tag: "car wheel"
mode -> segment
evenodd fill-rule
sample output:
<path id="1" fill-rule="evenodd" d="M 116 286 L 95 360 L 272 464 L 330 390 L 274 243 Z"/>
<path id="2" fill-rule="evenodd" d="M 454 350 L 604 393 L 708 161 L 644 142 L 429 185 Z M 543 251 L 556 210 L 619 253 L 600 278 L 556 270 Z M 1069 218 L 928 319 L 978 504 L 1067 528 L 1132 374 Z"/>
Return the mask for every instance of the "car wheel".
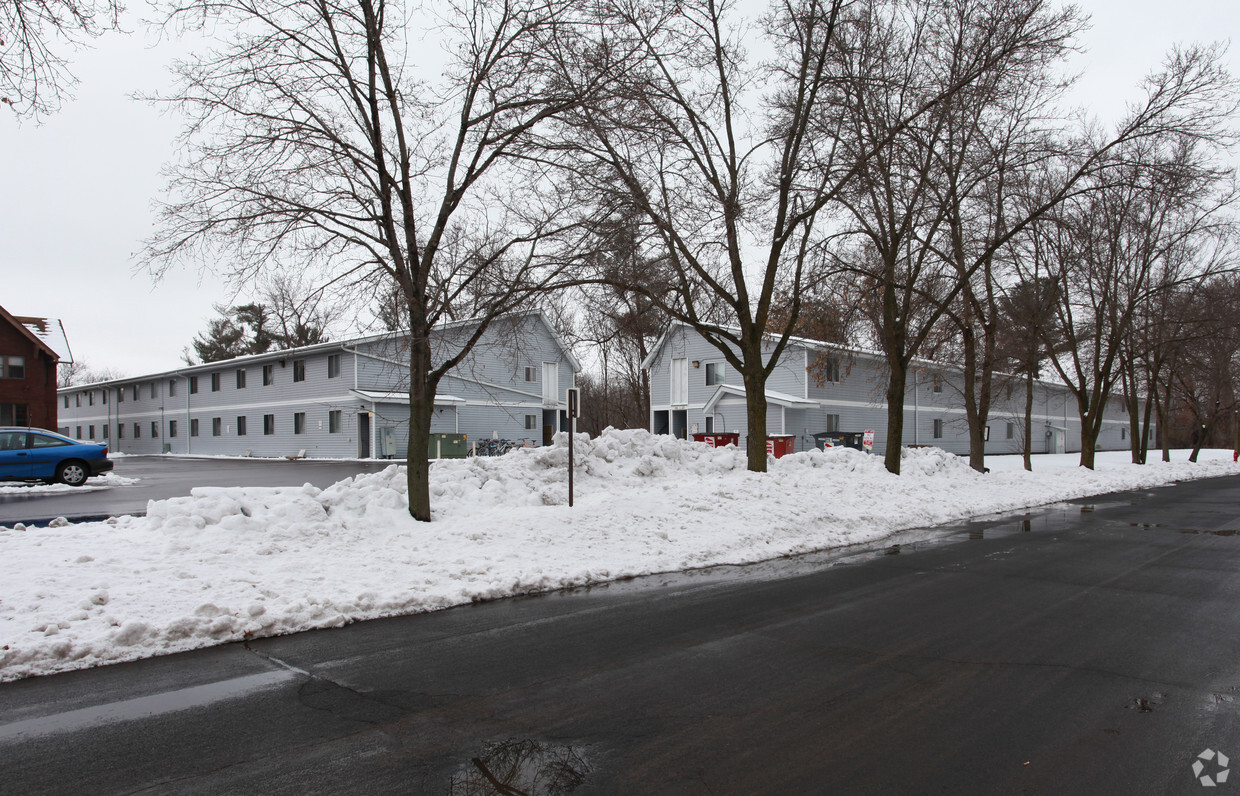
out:
<path id="1" fill-rule="evenodd" d="M 85 483 L 89 475 L 86 465 L 82 462 L 73 460 L 63 462 L 58 466 L 57 473 L 57 479 L 61 482 L 71 486 L 80 486 Z"/>

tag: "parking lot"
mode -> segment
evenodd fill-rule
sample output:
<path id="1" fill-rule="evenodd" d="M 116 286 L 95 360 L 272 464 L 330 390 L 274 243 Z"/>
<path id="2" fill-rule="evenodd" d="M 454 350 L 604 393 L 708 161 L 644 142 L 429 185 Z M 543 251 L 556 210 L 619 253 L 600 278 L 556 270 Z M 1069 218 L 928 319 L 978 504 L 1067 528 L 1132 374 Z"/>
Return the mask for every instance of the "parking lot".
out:
<path id="1" fill-rule="evenodd" d="M 189 495 L 194 486 L 298 486 L 307 483 L 323 488 L 352 475 L 379 471 L 389 466 L 390 462 L 346 460 L 301 460 L 200 458 L 165 456 L 115 456 L 115 474 L 123 479 L 137 479 L 132 485 L 99 487 L 108 480 L 92 479 L 82 488 L 49 490 L 39 485 L 24 487 L 14 482 L 3 482 L 4 490 L 0 495 L 0 525 L 10 526 L 17 522 L 43 525 L 57 516 L 73 520 L 97 519 L 124 514 L 140 514 L 145 512 L 148 501 Z"/>

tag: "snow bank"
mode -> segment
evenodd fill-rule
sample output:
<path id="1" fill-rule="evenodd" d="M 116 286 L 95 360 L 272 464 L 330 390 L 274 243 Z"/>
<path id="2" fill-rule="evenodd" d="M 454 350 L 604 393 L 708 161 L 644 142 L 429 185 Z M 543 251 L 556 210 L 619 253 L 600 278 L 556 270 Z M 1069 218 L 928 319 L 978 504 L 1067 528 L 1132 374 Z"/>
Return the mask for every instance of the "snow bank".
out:
<path id="1" fill-rule="evenodd" d="M 679 441 L 638 430 L 609 430 L 596 439 L 576 438 L 576 507 L 567 507 L 567 451 L 562 434 L 555 447 L 520 449 L 502 457 L 438 461 L 431 469 L 433 524 L 416 523 L 408 516 L 404 468 L 398 466 L 344 480 L 328 488 L 198 488 L 189 497 L 149 503 L 147 515 L 54 528 L 0 529 L 0 681 L 375 618 L 437 609 L 472 601 L 722 563 L 742 563 L 872 540 L 903 530 L 1110 491 L 1154 486 L 1182 479 L 1240 473 L 1228 456 L 1196 463 L 1125 465 L 1126 454 L 1101 454 L 1096 472 L 1069 465 L 1073 457 L 1037 457 L 1035 474 L 1021 471 L 1019 459 L 993 459 L 994 473 L 978 475 L 960 458 L 932 448 L 904 451 L 901 477 L 887 474 L 879 458 L 848 449 L 812 451 L 774 460 L 767 475 L 747 472 L 744 451 Z"/>
<path id="2" fill-rule="evenodd" d="M 97 476 L 89 478 L 81 487 L 74 487 L 60 483 L 48 484 L 40 482 L 0 482 L 0 495 L 19 495 L 42 494 L 64 492 L 85 492 L 116 487 L 131 486 L 138 483 L 140 479 L 120 476 L 112 472 L 107 472 Z"/>

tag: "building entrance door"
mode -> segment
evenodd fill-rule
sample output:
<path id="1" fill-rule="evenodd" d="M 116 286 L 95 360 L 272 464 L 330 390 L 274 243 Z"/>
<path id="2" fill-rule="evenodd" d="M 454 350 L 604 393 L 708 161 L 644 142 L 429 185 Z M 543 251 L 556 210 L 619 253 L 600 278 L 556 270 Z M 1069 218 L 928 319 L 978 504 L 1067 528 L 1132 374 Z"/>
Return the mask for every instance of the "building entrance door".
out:
<path id="1" fill-rule="evenodd" d="M 360 412 L 358 415 L 358 452 L 359 458 L 371 458 L 371 437 L 370 422 L 371 418 L 368 412 Z"/>

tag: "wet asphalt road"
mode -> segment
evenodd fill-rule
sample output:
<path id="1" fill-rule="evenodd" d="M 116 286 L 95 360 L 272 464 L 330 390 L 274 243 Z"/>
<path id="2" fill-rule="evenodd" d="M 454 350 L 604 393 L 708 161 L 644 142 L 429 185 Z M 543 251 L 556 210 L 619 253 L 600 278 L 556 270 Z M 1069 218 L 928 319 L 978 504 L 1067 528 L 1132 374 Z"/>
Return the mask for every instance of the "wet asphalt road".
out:
<path id="1" fill-rule="evenodd" d="M 145 513 L 148 501 L 189 495 L 195 486 L 300 486 L 308 482 L 323 489 L 342 479 L 363 472 L 376 472 L 388 467 L 390 463 L 374 461 L 350 461 L 257 459 L 253 460 L 150 456 L 114 456 L 116 475 L 139 479 L 135 485 L 91 490 L 90 485 L 70 491 L 22 494 L 23 488 L 8 494 L 0 494 L 0 525 L 12 526 L 16 522 L 45 525 L 50 519 L 61 516 L 72 520 L 101 519 L 110 516 Z M 4 486 L 19 487 L 15 482 L 1 482 Z"/>
<path id="2" fill-rule="evenodd" d="M 1207 748 L 1240 760 L 1240 478 L 1226 478 L 1096 499 L 889 541 L 872 550 L 642 580 L 373 622 L 0 685 L 0 791 L 7 793 L 494 793 L 449 785 L 482 778 L 479 764 L 499 780 L 512 764 L 487 744 L 515 740 L 504 751 L 529 755 L 518 769 L 527 774 L 553 758 L 585 778 L 575 793 L 745 794 L 890 793 L 1227 793 L 1240 779 L 1205 790 L 1190 765 Z M 1201 770 L 1217 775 L 1217 757 Z"/>

